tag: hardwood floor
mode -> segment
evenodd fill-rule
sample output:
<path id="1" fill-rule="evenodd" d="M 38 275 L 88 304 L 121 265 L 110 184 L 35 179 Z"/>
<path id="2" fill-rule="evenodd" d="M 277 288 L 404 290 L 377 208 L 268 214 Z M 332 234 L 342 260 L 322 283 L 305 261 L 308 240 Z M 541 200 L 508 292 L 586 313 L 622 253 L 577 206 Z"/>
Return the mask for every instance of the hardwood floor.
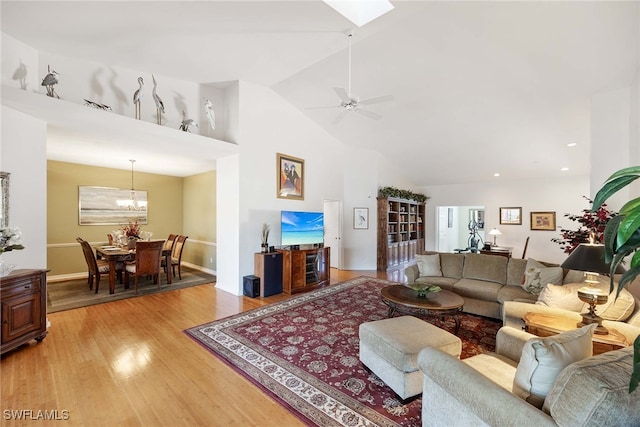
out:
<path id="1" fill-rule="evenodd" d="M 0 425 L 48 425 L 53 422 L 42 422 L 43 417 L 62 419 L 65 426 L 159 426 L 164 425 L 183 426 L 295 426 L 304 424 L 292 414 L 183 333 L 187 328 L 288 298 L 284 293 L 266 298 L 238 297 L 216 289 L 212 284 L 199 286 L 50 314 L 48 318 L 51 323 L 48 336 L 40 345 L 34 342 L 3 355 L 0 363 L 2 412 Z M 404 282 L 402 270 L 387 273 L 372 271 L 340 271 L 331 269 L 331 284 L 363 275 Z M 14 420 L 12 416 L 26 418 L 27 422 Z"/>

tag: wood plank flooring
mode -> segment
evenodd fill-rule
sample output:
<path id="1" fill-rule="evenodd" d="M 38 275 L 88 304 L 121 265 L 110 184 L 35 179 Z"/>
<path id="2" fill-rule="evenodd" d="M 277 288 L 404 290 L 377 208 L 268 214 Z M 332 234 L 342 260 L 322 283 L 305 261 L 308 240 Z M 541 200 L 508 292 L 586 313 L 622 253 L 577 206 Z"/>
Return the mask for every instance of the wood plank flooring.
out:
<path id="1" fill-rule="evenodd" d="M 0 426 L 24 425 L 107 426 L 296 426 L 304 424 L 292 414 L 183 333 L 187 328 L 288 298 L 284 293 L 266 298 L 252 298 L 233 296 L 210 284 L 50 314 L 51 325 L 48 336 L 40 345 L 34 342 L 2 356 L 0 363 L 0 397 L 1 405 Z M 372 271 L 342 271 L 331 269 L 331 284 L 363 275 L 404 282 L 402 270 L 387 273 Z M 44 416 L 54 417 L 65 421 L 41 421 Z M 26 417 L 22 422 L 14 420 L 11 415 Z"/>

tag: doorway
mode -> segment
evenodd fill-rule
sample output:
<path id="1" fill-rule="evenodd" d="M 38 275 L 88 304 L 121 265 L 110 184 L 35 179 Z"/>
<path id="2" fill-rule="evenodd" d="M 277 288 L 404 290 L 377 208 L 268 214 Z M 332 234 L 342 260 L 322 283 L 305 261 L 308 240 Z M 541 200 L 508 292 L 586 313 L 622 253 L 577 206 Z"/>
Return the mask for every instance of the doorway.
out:
<path id="1" fill-rule="evenodd" d="M 458 250 L 463 250 L 476 245 L 476 247 L 481 248 L 485 241 L 485 210 L 484 206 L 439 206 L 437 209 L 437 227 L 438 237 L 436 250 L 440 252 L 455 252 Z"/>
<path id="2" fill-rule="evenodd" d="M 342 229 L 342 201 L 334 200 L 324 200 L 324 245 L 331 248 L 330 253 L 330 267 L 333 268 L 341 269 L 342 263 L 341 257 L 342 253 L 341 243 Z"/>

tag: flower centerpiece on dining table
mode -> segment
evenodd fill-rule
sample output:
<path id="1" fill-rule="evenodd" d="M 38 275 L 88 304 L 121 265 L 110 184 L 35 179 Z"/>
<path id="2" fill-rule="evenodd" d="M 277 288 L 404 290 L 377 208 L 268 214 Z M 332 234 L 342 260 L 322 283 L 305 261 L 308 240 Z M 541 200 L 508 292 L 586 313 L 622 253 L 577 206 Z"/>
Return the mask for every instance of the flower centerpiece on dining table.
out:
<path id="1" fill-rule="evenodd" d="M 137 220 L 133 222 L 130 222 L 122 227 L 122 230 L 126 238 L 128 248 L 131 249 L 135 248 L 135 244 L 138 239 L 140 239 L 141 228 Z"/>
<path id="2" fill-rule="evenodd" d="M 0 255 L 6 252 L 24 249 L 21 239 L 22 236 L 19 227 L 2 227 L 0 230 Z M 4 263 L 1 259 L 0 262 L 0 277 L 8 275 L 15 268 L 15 264 Z"/>

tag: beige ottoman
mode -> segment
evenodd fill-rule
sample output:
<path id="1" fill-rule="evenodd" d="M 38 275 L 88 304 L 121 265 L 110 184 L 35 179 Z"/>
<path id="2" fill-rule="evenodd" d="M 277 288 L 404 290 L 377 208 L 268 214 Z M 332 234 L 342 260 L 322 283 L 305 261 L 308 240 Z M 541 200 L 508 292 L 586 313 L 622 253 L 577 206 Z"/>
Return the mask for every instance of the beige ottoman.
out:
<path id="1" fill-rule="evenodd" d="M 428 346 L 437 348 L 459 359 L 462 347 L 461 339 L 452 334 L 415 317 L 409 316 L 403 316 L 376 321 L 361 324 L 359 328 L 359 353 L 360 361 L 374 373 L 404 400 L 422 393 L 422 373 L 418 367 L 417 359 L 419 351 Z"/>

